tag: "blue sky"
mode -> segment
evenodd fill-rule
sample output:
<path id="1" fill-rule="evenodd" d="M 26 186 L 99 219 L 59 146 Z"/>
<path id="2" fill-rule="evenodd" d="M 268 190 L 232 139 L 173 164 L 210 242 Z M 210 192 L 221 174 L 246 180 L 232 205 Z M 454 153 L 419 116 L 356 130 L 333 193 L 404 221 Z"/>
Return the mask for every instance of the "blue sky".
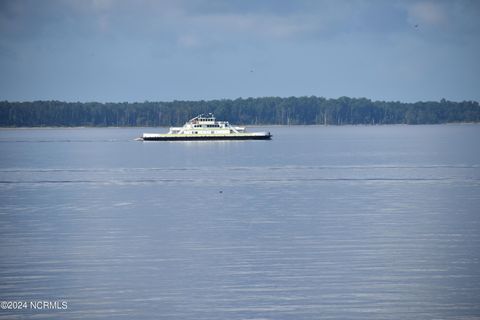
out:
<path id="1" fill-rule="evenodd" d="M 190 100 L 276 96 L 366 97 L 375 100 L 402 101 L 409 102 L 423 100 L 480 100 L 480 0 L 441 1 L 414 0 L 410 1 L 380 0 L 295 1 L 251 0 L 225 1 L 81 0 L 75 1 L 61 0 L 0 0 L 0 100 L 20 101 L 47 100 L 116 102 Z"/>

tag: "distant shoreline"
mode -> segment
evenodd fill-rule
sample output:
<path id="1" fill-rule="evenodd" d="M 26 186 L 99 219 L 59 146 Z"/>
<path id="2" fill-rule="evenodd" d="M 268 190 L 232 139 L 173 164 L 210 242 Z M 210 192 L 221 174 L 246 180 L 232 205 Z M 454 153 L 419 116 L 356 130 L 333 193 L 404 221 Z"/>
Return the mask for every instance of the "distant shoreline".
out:
<path id="1" fill-rule="evenodd" d="M 219 120 L 223 120 L 238 125 L 364 125 L 476 123 L 480 122 L 480 104 L 475 101 L 454 102 L 445 100 L 410 103 L 378 101 L 374 101 L 364 98 L 354 98 L 344 97 L 333 99 L 313 96 L 309 97 L 291 97 L 287 98 L 269 97 L 228 100 L 156 102 L 128 103 L 73 103 L 58 101 L 12 102 L 0 101 L 0 127 L 157 127 L 180 126 L 190 119 L 200 114 L 211 113 Z"/>
<path id="2" fill-rule="evenodd" d="M 316 127 L 314 126 L 323 127 L 373 127 L 396 126 L 428 126 L 451 125 L 480 125 L 480 122 L 448 122 L 450 123 L 418 124 L 406 124 L 402 123 L 394 124 L 344 124 L 340 125 L 332 124 L 325 125 L 321 124 L 294 124 L 290 125 L 282 124 L 272 124 L 256 125 L 238 124 L 241 126 L 247 126 L 247 128 L 264 127 Z M 25 130 L 38 129 L 52 130 L 61 129 L 124 129 L 147 128 L 168 129 L 170 126 L 109 126 L 33 126 L 31 127 L 0 127 L 0 130 L 17 129 Z"/>

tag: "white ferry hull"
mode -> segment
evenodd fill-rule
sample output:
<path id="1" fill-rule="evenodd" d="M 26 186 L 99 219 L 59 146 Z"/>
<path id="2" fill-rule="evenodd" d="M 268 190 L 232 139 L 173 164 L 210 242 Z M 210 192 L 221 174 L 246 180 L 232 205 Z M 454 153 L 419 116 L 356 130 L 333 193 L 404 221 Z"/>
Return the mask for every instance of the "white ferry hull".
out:
<path id="1" fill-rule="evenodd" d="M 141 139 L 144 141 L 193 141 L 216 140 L 270 140 L 272 136 L 269 132 L 263 132 L 261 133 L 256 133 L 234 134 L 227 134 L 223 135 L 219 134 L 198 134 L 194 135 L 176 134 L 144 134 Z"/>

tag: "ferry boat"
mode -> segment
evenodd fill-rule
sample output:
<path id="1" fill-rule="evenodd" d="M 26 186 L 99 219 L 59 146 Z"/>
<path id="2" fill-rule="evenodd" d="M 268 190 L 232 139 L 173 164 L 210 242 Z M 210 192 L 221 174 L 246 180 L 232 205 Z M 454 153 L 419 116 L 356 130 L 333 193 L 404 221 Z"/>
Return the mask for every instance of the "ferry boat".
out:
<path id="1" fill-rule="evenodd" d="M 143 133 L 142 137 L 137 139 L 143 141 L 179 141 L 222 140 L 270 140 L 272 136 L 269 132 L 246 132 L 245 127 L 232 126 L 228 121 L 217 121 L 212 113 L 207 114 L 202 114 L 195 117 L 186 122 L 183 127 L 170 127 L 169 132 L 165 134 L 153 133 Z"/>

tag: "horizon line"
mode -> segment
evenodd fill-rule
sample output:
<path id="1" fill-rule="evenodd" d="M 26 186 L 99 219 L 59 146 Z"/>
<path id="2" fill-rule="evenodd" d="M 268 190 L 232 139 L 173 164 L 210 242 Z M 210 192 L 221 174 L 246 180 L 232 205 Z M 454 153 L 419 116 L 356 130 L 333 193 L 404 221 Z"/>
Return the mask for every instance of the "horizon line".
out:
<path id="1" fill-rule="evenodd" d="M 374 102 L 380 102 L 397 103 L 410 104 L 430 102 L 452 102 L 456 103 L 465 102 L 474 102 L 479 103 L 479 101 L 471 99 L 457 100 L 451 100 L 444 98 L 437 100 L 419 100 L 412 102 L 407 102 L 399 100 L 387 100 L 373 99 L 365 97 L 356 97 L 342 96 L 335 98 L 328 98 L 323 96 L 309 95 L 303 95 L 301 96 L 266 96 L 250 97 L 224 98 L 202 99 L 184 99 L 162 100 L 154 100 L 132 101 L 105 101 L 85 100 L 81 101 L 50 99 L 22 100 L 0 100 L 0 103 L 22 103 L 45 102 L 77 103 L 88 103 L 111 104 L 124 104 L 153 103 L 162 103 L 185 102 L 199 102 L 222 101 L 229 100 L 233 101 L 238 100 L 250 100 L 270 98 L 278 98 L 282 99 L 295 98 L 319 98 L 327 100 L 338 100 L 344 98 L 355 100 L 360 100 L 365 99 Z"/>

